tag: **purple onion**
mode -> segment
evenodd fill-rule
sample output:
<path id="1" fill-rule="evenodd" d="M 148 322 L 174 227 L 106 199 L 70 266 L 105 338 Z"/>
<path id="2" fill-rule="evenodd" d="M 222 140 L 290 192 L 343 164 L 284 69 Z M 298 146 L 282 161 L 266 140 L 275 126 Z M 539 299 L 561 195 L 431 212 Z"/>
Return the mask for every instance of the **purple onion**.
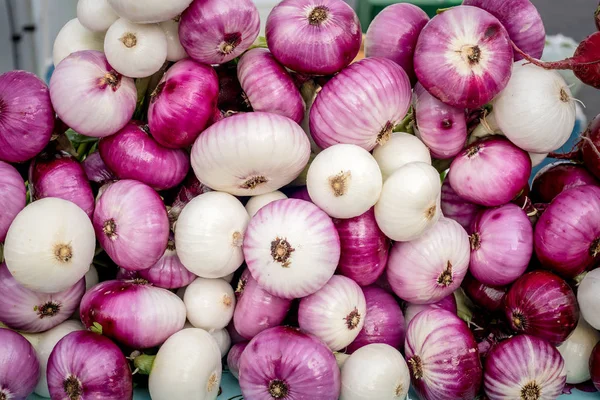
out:
<path id="1" fill-rule="evenodd" d="M 456 298 L 454 294 L 450 294 L 439 301 L 434 303 L 428 304 L 415 304 L 411 303 L 407 304 L 404 314 L 405 325 L 406 329 L 414 317 L 421 312 L 426 310 L 433 309 L 441 309 L 446 310 L 456 315 L 457 313 L 457 303 Z"/>
<path id="2" fill-rule="evenodd" d="M 468 273 L 462 283 L 462 287 L 466 294 L 474 303 L 483 308 L 490 311 L 499 311 L 504 305 L 504 299 L 508 290 L 508 287 L 494 287 L 486 285 L 478 281 L 469 274 Z"/>
<path id="3" fill-rule="evenodd" d="M 82 164 L 87 177 L 89 181 L 94 182 L 100 185 L 110 181 L 117 180 L 116 176 L 110 171 L 102 159 L 99 150 L 86 157 Z"/>
<path id="4" fill-rule="evenodd" d="M 30 343 L 22 336 L 18 333 L 8 329 L 0 328 L 0 398 L 5 399 L 25 399 L 33 392 L 40 375 L 40 365 L 34 349 Z"/>
<path id="5" fill-rule="evenodd" d="M 136 271 L 139 277 L 158 287 L 169 289 L 176 289 L 187 286 L 195 280 L 196 276 L 184 267 L 177 255 L 173 234 L 171 234 L 164 253 L 162 257 L 158 260 L 156 264 L 146 270 Z"/>
<path id="6" fill-rule="evenodd" d="M 390 5 L 383 9 L 372 21 L 367 30 L 365 41 L 365 53 L 366 57 L 382 57 L 394 61 L 402 67 L 407 73 L 412 83 L 416 82 L 413 63 L 414 50 L 416 46 L 419 35 L 425 25 L 429 22 L 429 18 L 423 10 L 415 5 L 407 3 L 399 3 Z"/>
<path id="7" fill-rule="evenodd" d="M 117 345 L 104 336 L 95 333 L 84 331 L 76 331 L 69 334 L 59 341 L 52 352 L 48 361 L 47 374 L 48 385 L 51 398 L 56 399 L 96 399 L 131 400 L 133 393 L 132 375 L 127 360 Z"/>
<path id="8" fill-rule="evenodd" d="M 20 174 L 14 167 L 7 163 L 0 161 L 0 209 L 3 211 L 0 214 L 0 243 L 4 242 L 7 233 L 12 222 L 19 212 L 25 207 L 27 198 L 26 187 Z"/>
<path id="9" fill-rule="evenodd" d="M 173 223 L 177 220 L 182 210 L 191 200 L 200 195 L 207 192 L 212 191 L 212 190 L 198 180 L 193 171 L 190 171 L 182 183 L 171 205 L 168 209 L 169 220 Z"/>
<path id="10" fill-rule="evenodd" d="M 590 357 L 589 363 L 589 367 L 592 381 L 595 388 L 600 391 L 600 344 L 597 344 L 594 348 Z"/>
<path id="11" fill-rule="evenodd" d="M 505 314 L 512 328 L 516 331 L 538 337 L 558 346 L 571 334 L 576 327 L 579 319 L 579 308 L 573 291 L 565 281 L 552 273 L 545 271 L 534 271 L 524 275 L 512 285 L 505 298 Z"/>
<path id="12" fill-rule="evenodd" d="M 540 170 L 536 175 L 532 184 L 532 191 L 531 196 L 534 201 L 540 203 L 550 203 L 557 195 L 570 188 L 587 185 L 592 185 L 599 186 L 600 183 L 584 166 L 567 161 L 558 161 L 548 165 Z"/>
<path id="13" fill-rule="evenodd" d="M 155 191 L 145 184 L 131 180 L 123 180 L 113 184 L 103 192 L 97 203 L 93 218 L 93 223 L 98 240 L 106 252 L 116 264 L 123 268 L 131 270 L 141 270 L 149 268 L 154 265 L 164 253 L 169 237 L 169 222 L 165 207 L 161 199 Z"/>
<path id="14" fill-rule="evenodd" d="M 232 344 L 242 343 L 243 342 L 247 342 L 247 339 L 240 335 L 235 328 L 233 320 L 232 319 L 226 328 L 229 334 Z"/>
<path id="15" fill-rule="evenodd" d="M 558 195 L 540 217 L 536 225 L 534 233 L 534 246 L 537 257 L 543 266 L 564 277 L 573 278 L 582 272 L 587 268 L 593 266 L 600 258 L 600 187 L 587 185 L 567 190 Z"/>
<path id="16" fill-rule="evenodd" d="M 513 52 L 508 34 L 498 19 L 489 13 L 479 8 L 467 6 L 458 6 L 447 10 L 433 18 L 422 30 L 415 50 L 414 65 L 416 76 L 425 89 L 444 103 L 461 108 L 477 108 L 486 104 L 507 85 L 511 75 L 513 59 Z"/>
<path id="17" fill-rule="evenodd" d="M 457 221 L 469 234 L 472 222 L 473 222 L 482 208 L 482 207 L 466 200 L 459 196 L 450 185 L 449 180 L 445 180 L 442 186 L 441 197 L 441 207 L 444 217 Z"/>
<path id="18" fill-rule="evenodd" d="M 186 310 L 183 301 L 175 294 L 165 289 L 152 286 L 143 280 L 123 281 L 112 280 L 100 283 L 87 292 L 81 301 L 80 308 L 81 319 L 86 328 L 91 329 L 124 345 L 136 349 L 143 349 L 158 346 L 173 334 L 183 328 L 186 320 Z"/>
<path id="19" fill-rule="evenodd" d="M 405 335 L 405 323 L 401 308 L 395 298 L 384 290 L 375 286 L 362 287 L 366 302 L 366 313 L 363 327 L 354 341 L 347 347 L 346 352 L 351 353 L 369 344 L 376 343 L 382 343 L 387 344 L 399 350 L 404 343 Z"/>
<path id="20" fill-rule="evenodd" d="M 247 346 L 249 342 L 242 342 L 233 345 L 229 351 L 227 357 L 227 365 L 229 370 L 234 377 L 239 380 L 239 367 L 241 356 Z"/>
<path id="21" fill-rule="evenodd" d="M 275 327 L 262 332 L 251 341 L 243 352 L 239 364 L 240 387 L 244 398 L 256 400 L 271 400 L 275 398 L 293 398 L 299 400 L 337 400 L 340 393 L 340 372 L 333 354 L 323 343 L 313 336 L 288 327 Z"/>
<path id="22" fill-rule="evenodd" d="M 0 74 L 0 160 L 8 162 L 23 162 L 35 156 L 49 143 L 54 127 L 54 112 L 51 102 L 48 88 L 42 80 L 32 73 L 24 71 L 17 70 Z"/>
<path id="23" fill-rule="evenodd" d="M 311 136 L 319 147 L 323 149 L 341 143 L 357 145 L 369 151 L 379 144 L 385 144 L 391 137 L 394 127 L 401 123 L 409 108 L 412 95 L 410 81 L 402 68 L 392 61 L 382 58 L 370 58 L 356 62 L 338 74 L 325 85 L 316 98 L 310 111 L 310 128 Z"/>
<path id="24" fill-rule="evenodd" d="M 528 153 L 520 149 L 504 138 L 494 137 L 475 142 L 457 156 L 450 166 L 449 183 L 458 195 L 470 202 L 490 207 L 506 204 L 516 197 L 528 183 L 532 167 Z"/>
<path id="25" fill-rule="evenodd" d="M 190 59 L 185 59 L 178 62 L 169 68 L 152 94 L 148 112 L 148 124 L 150 132 L 156 141 L 163 146 L 170 148 L 184 148 L 190 146 L 200 134 L 209 124 L 217 103 L 219 91 L 219 84 L 217 74 L 210 65 L 201 64 Z"/>
<path id="26" fill-rule="evenodd" d="M 340 71 L 351 63 L 359 52 L 362 40 L 362 34 L 360 22 L 355 12 L 348 4 L 341 0 L 282 0 L 270 13 L 266 23 L 266 37 L 268 46 L 277 60 L 286 67 L 296 72 L 308 75 L 332 75 Z"/>

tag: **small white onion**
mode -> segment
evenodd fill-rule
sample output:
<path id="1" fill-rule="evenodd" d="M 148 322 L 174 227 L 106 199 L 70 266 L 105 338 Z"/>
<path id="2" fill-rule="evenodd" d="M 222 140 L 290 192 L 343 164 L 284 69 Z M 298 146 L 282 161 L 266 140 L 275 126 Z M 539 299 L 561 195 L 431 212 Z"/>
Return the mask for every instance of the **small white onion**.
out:
<path id="1" fill-rule="evenodd" d="M 84 26 L 91 31 L 96 32 L 105 32 L 119 17 L 109 4 L 107 0 L 79 0 L 77 6 L 77 18 L 81 23 Z"/>
<path id="2" fill-rule="evenodd" d="M 373 156 L 379 165 L 384 181 L 398 169 L 411 162 L 424 162 L 431 165 L 431 156 L 428 148 L 420 139 L 413 135 L 403 132 L 399 132 L 393 134 L 389 141 L 382 145 L 377 145 L 373 151 Z"/>
<path id="3" fill-rule="evenodd" d="M 593 328 L 600 330 L 600 314 L 598 311 L 600 308 L 600 269 L 594 269 L 586 274 L 578 288 L 577 294 L 577 298 L 582 316 Z"/>
<path id="4" fill-rule="evenodd" d="M 250 217 L 253 217 L 261 208 L 270 203 L 277 200 L 287 199 L 288 197 L 280 191 L 275 191 L 273 192 L 256 196 L 250 198 L 245 207 Z"/>
<path id="5" fill-rule="evenodd" d="M 382 178 L 380 169 L 376 161 L 370 153 L 357 145 L 347 144 L 337 144 L 324 150 L 316 156 L 308 171 L 307 180 L 307 187 L 312 201 L 329 215 L 333 217 L 346 219 L 355 217 L 363 214 L 371 208 L 378 200 L 382 189 Z"/>
<path id="6" fill-rule="evenodd" d="M 216 330 L 209 332 L 213 338 L 214 338 L 218 345 L 221 353 L 222 358 L 226 356 L 231 346 L 231 339 L 227 329 L 219 329 L 221 330 Z"/>
<path id="7" fill-rule="evenodd" d="M 164 30 L 157 24 L 153 24 L 143 25 L 134 23 L 122 18 L 121 18 L 111 25 L 106 34 L 104 44 L 104 50 L 108 61 L 113 68 L 120 73 L 128 77 L 137 78 L 147 77 L 157 72 L 162 66 L 166 60 L 167 56 L 167 40 Z"/>
<path id="8" fill-rule="evenodd" d="M 163 21 L 174 18 L 183 12 L 190 4 L 193 0 L 147 0 L 143 1 L 135 0 L 107 0 L 118 15 L 131 21 L 138 23 L 154 23 Z"/>
<path id="9" fill-rule="evenodd" d="M 179 24 L 178 20 L 173 19 L 169 19 L 169 20 L 161 22 L 160 25 L 164 32 L 167 39 L 167 60 L 175 62 L 187 57 L 188 56 L 185 50 L 181 44 L 179 37 Z"/>
<path id="10" fill-rule="evenodd" d="M 577 384 L 582 383 L 590 379 L 589 360 L 593 349 L 600 340 L 600 333 L 593 328 L 582 318 L 580 318 L 577 327 L 567 339 L 558 348 L 565 362 L 565 366 L 567 375 L 566 382 L 569 384 Z"/>
<path id="11" fill-rule="evenodd" d="M 14 220 L 7 234 L 4 247 L 4 255 L 7 266 L 14 278 L 26 288 L 44 293 L 58 293 L 76 284 L 88 272 L 95 252 L 96 240 L 93 227 L 86 213 L 78 206 L 71 202 L 56 198 L 46 198 L 31 203 L 20 212 Z"/>
<path id="12" fill-rule="evenodd" d="M 180 260 L 187 269 L 198 276 L 208 278 L 219 278 L 230 274 L 239 268 L 244 259 L 242 249 L 243 240 L 249 218 L 245 208 L 235 197 L 225 193 L 217 192 L 207 192 L 195 198 L 185 206 L 178 219 L 175 230 L 175 241 L 178 255 Z"/>
<path id="13" fill-rule="evenodd" d="M 72 53 L 84 50 L 93 50 L 104 51 L 104 33 L 93 32 L 83 26 L 76 17 L 66 23 L 59 32 L 54 42 L 53 49 L 53 62 L 56 67 L 61 61 Z"/>
<path id="14" fill-rule="evenodd" d="M 233 289 L 230 284 L 221 279 L 212 279 L 198 278 L 188 286 L 184 295 L 184 301 L 187 312 L 187 319 L 194 327 L 204 329 L 208 331 L 222 329 L 226 327 L 232 319 L 235 306 L 235 297 Z"/>
<path id="15" fill-rule="evenodd" d="M 417 238 L 436 224 L 441 215 L 441 186 L 440 177 L 436 169 L 424 162 L 413 162 L 405 165 L 392 174 L 384 183 L 382 192 L 379 200 L 375 206 L 375 215 L 377 223 L 386 236 L 395 241 L 409 241 Z"/>

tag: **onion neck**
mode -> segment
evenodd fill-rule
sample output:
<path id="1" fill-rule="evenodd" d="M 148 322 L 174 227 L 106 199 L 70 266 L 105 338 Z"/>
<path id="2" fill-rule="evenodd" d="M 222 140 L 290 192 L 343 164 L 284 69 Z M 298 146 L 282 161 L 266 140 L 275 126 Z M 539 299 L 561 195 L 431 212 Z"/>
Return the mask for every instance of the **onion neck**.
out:
<path id="1" fill-rule="evenodd" d="M 539 385 L 535 381 L 531 381 L 523 386 L 521 390 L 521 400 L 539 400 L 541 397 L 541 390 Z"/>
<path id="2" fill-rule="evenodd" d="M 120 84 L 121 78 L 120 74 L 113 70 L 106 73 L 104 75 L 100 80 L 100 86 L 105 87 L 109 87 L 114 91 L 115 91 L 119 88 Z"/>
<path id="3" fill-rule="evenodd" d="M 243 244 L 243 234 L 237 231 L 232 234 L 232 242 L 233 246 L 237 247 L 241 247 Z"/>
<path id="4" fill-rule="evenodd" d="M 350 330 L 354 330 L 360 323 L 361 319 L 361 315 L 355 307 L 354 310 L 348 314 L 345 318 L 347 328 Z"/>
<path id="5" fill-rule="evenodd" d="M 436 214 L 437 209 L 437 205 L 434 204 L 425 211 L 425 217 L 427 221 L 431 221 L 434 217 Z"/>
<path id="6" fill-rule="evenodd" d="M 290 259 L 291 255 L 295 250 L 291 245 L 286 239 L 277 237 L 276 239 L 271 242 L 271 255 L 274 261 L 281 263 L 282 267 L 287 268 L 290 266 Z"/>
<path id="7" fill-rule="evenodd" d="M 176 250 L 176 246 L 174 240 L 170 239 L 169 239 L 167 243 L 167 245 L 166 249 L 170 251 L 174 251 Z"/>
<path id="8" fill-rule="evenodd" d="M 590 249 L 590 255 L 594 258 L 600 255 L 600 237 L 593 241 L 591 246 Z"/>
<path id="9" fill-rule="evenodd" d="M 394 129 L 394 125 L 392 122 L 388 121 L 377 135 L 376 143 L 379 145 L 383 145 L 388 142 L 392 135 Z"/>
<path id="10" fill-rule="evenodd" d="M 0 400 L 7 400 L 7 395 L 4 391 L 0 391 Z"/>
<path id="11" fill-rule="evenodd" d="M 469 237 L 470 245 L 472 251 L 479 250 L 481 246 L 481 238 L 479 233 L 477 232 L 475 232 Z"/>
<path id="12" fill-rule="evenodd" d="M 395 396 L 398 397 L 403 393 L 404 389 L 403 385 L 399 383 L 395 389 Z"/>
<path id="13" fill-rule="evenodd" d="M 571 101 L 571 97 L 570 96 L 565 89 L 566 88 L 561 88 L 560 91 L 560 100 L 565 103 L 569 103 Z"/>
<path id="14" fill-rule="evenodd" d="M 450 286 L 453 282 L 453 280 L 452 265 L 450 261 L 447 261 L 447 265 L 445 270 L 440 274 L 437 281 L 438 285 L 446 287 Z"/>
<path id="15" fill-rule="evenodd" d="M 273 399 L 283 399 L 287 397 L 289 390 L 288 385 L 282 380 L 276 379 L 270 381 L 269 384 L 268 391 Z"/>
<path id="16" fill-rule="evenodd" d="M 464 45 L 460 50 L 461 55 L 469 65 L 473 66 L 479 64 L 481 57 L 481 50 L 479 46 L 475 45 Z"/>
<path id="17" fill-rule="evenodd" d="M 153 103 L 156 101 L 162 92 L 166 83 L 167 82 L 163 82 L 159 84 L 158 84 L 154 90 L 152 92 L 150 96 L 150 102 Z"/>
<path id="18" fill-rule="evenodd" d="M 223 39 L 219 47 L 219 52 L 223 55 L 228 55 L 232 53 L 242 41 L 242 35 L 238 31 L 234 33 L 226 34 Z"/>
<path id="19" fill-rule="evenodd" d="M 114 219 L 109 219 L 104 222 L 103 227 L 103 231 L 104 233 L 109 239 L 114 240 L 117 238 L 117 227 L 115 222 Z"/>
<path id="20" fill-rule="evenodd" d="M 423 366 L 422 361 L 419 356 L 416 355 L 408 359 L 408 364 L 411 374 L 413 378 L 419 380 L 423 378 Z"/>
<path id="21" fill-rule="evenodd" d="M 60 263 L 64 263 L 64 264 L 68 263 L 71 259 L 73 255 L 73 251 L 71 245 L 69 244 L 57 244 L 54 249 L 54 254 L 56 258 Z"/>
<path id="22" fill-rule="evenodd" d="M 520 311 L 519 310 L 515 310 L 512 314 L 511 321 L 516 330 L 522 331 L 526 329 L 527 327 L 527 320 L 524 314 Z"/>
<path id="23" fill-rule="evenodd" d="M 69 400 L 80 400 L 83 393 L 83 389 L 81 383 L 78 378 L 73 375 L 68 376 L 63 382 L 63 389 Z"/>
<path id="24" fill-rule="evenodd" d="M 212 372 L 207 381 L 207 392 L 212 392 L 218 384 L 218 376 L 216 372 Z"/>
<path id="25" fill-rule="evenodd" d="M 332 190 L 335 197 L 340 197 L 347 193 L 349 184 L 351 177 L 351 171 L 343 171 L 338 174 L 334 176 L 329 177 L 329 184 Z"/>
<path id="26" fill-rule="evenodd" d="M 330 11 L 326 6 L 317 6 L 311 10 L 311 11 L 308 15 L 308 20 L 310 25 L 317 26 L 321 25 L 328 19 Z"/>
<path id="27" fill-rule="evenodd" d="M 243 278 L 240 278 L 238 282 L 238 284 L 235 291 L 236 294 L 242 294 L 244 291 L 245 287 L 247 283 L 247 280 Z"/>
<path id="28" fill-rule="evenodd" d="M 126 32 L 119 40 L 128 48 L 132 48 L 136 46 L 137 44 L 137 38 L 135 34 L 131 32 Z"/>
<path id="29" fill-rule="evenodd" d="M 43 319 L 47 317 L 53 317 L 59 313 L 61 309 L 61 304 L 60 304 L 56 302 L 50 301 L 38 306 L 37 306 L 33 309 L 38 312 L 37 313 L 40 319 Z"/>
<path id="30" fill-rule="evenodd" d="M 480 146 L 478 145 L 474 145 L 467 150 L 466 154 L 468 158 L 471 158 L 478 154 L 480 150 Z"/>
<path id="31" fill-rule="evenodd" d="M 260 185 L 268 182 L 267 178 L 263 176 L 255 176 L 248 178 L 245 182 L 240 185 L 240 188 L 249 190 L 253 190 L 254 189 Z"/>
<path id="32" fill-rule="evenodd" d="M 232 306 L 233 302 L 233 301 L 232 297 L 226 294 L 224 294 L 222 298 L 222 302 L 224 306 L 228 308 Z"/>

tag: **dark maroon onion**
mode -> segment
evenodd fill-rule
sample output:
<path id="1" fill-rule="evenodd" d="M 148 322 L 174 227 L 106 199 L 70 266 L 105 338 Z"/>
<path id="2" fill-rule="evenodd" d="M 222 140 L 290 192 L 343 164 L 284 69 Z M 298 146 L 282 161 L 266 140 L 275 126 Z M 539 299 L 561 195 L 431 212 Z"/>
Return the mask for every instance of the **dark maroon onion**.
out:
<path id="1" fill-rule="evenodd" d="M 591 354 L 589 362 L 589 366 L 591 377 L 593 383 L 595 388 L 600 391 L 600 342 L 594 348 Z"/>
<path id="2" fill-rule="evenodd" d="M 587 168 L 596 178 L 600 179 L 600 115 L 595 117 L 585 133 L 582 136 L 583 145 L 582 150 L 583 159 Z"/>
<path id="3" fill-rule="evenodd" d="M 469 202 L 458 195 L 452 188 L 447 178 L 442 185 L 441 204 L 442 213 L 446 217 L 456 221 L 470 234 L 471 225 L 477 216 L 482 207 L 474 203 Z"/>
<path id="4" fill-rule="evenodd" d="M 232 375 L 237 379 L 239 379 L 239 365 L 242 353 L 246 348 L 249 342 L 240 342 L 242 343 L 237 343 L 232 346 L 228 353 L 227 358 L 227 366 Z"/>
<path id="5" fill-rule="evenodd" d="M 9 228 L 16 215 L 25 207 L 27 198 L 26 187 L 20 174 L 14 167 L 7 163 L 0 161 L 0 210 L 3 210 L 0 214 L 0 243 L 4 242 Z"/>
<path id="6" fill-rule="evenodd" d="M 107 182 L 112 181 L 117 179 L 115 175 L 110 171 L 102 159 L 99 150 L 87 156 L 88 157 L 82 163 L 84 170 L 89 181 L 102 185 Z"/>
<path id="7" fill-rule="evenodd" d="M 579 186 L 588 185 L 600 185 L 593 175 L 582 165 L 567 161 L 558 161 L 542 168 L 536 175 L 533 181 L 532 186 L 531 198 L 534 202 L 543 203 L 549 203 L 559 194 L 568 189 Z"/>
<path id="8" fill-rule="evenodd" d="M 137 271 L 137 275 L 141 278 L 146 280 L 155 286 L 167 289 L 176 289 L 187 286 L 195 280 L 196 276 L 184 267 L 177 255 L 173 233 L 171 234 L 164 253 L 157 263 L 148 269 Z"/>
<path id="9" fill-rule="evenodd" d="M 237 76 L 237 65 L 233 62 L 229 62 L 215 67 L 219 82 L 218 109 L 225 111 L 242 112 L 252 111 L 249 105 L 243 98 L 243 91 Z"/>
<path id="10" fill-rule="evenodd" d="M 462 287 L 468 297 L 477 305 L 491 311 L 498 311 L 503 307 L 505 296 L 508 290 L 508 287 L 496 287 L 488 286 L 476 280 L 471 274 L 467 274 L 462 283 Z"/>
<path id="11" fill-rule="evenodd" d="M 0 328 L 0 399 L 24 399 L 34 391 L 40 375 L 40 365 L 34 349 L 30 343 L 22 336 L 18 333 L 8 329 Z"/>

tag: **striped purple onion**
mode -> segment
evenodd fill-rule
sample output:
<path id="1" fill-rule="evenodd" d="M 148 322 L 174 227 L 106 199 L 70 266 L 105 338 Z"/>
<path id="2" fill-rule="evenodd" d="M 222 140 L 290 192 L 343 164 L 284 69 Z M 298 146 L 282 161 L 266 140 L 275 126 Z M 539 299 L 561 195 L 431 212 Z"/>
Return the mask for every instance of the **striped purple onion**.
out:
<path id="1" fill-rule="evenodd" d="M 4 242 L 7 233 L 12 222 L 17 215 L 25 206 L 27 197 L 25 184 L 22 177 L 14 167 L 7 163 L 0 161 L 0 209 L 3 211 L 0 214 L 0 243 Z"/>
<path id="2" fill-rule="evenodd" d="M 24 399 L 33 392 L 40 375 L 40 365 L 34 349 L 30 343 L 22 336 L 17 332 L 4 328 L 0 328 L 0 398 L 5 399 Z"/>

